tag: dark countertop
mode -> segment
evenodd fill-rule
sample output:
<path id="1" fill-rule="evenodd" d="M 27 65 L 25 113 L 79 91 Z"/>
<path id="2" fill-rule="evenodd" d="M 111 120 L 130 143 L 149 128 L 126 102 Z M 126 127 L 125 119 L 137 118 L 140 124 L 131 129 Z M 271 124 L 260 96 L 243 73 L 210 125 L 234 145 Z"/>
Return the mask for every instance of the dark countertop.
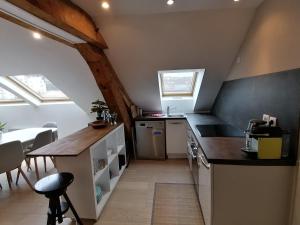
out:
<path id="1" fill-rule="evenodd" d="M 174 119 L 176 120 L 181 119 L 185 120 L 186 119 L 186 115 L 182 116 L 169 116 L 165 115 L 163 116 L 139 116 L 134 119 L 136 121 L 150 121 L 165 120 L 170 120 Z"/>
<path id="2" fill-rule="evenodd" d="M 245 138 L 227 137 L 201 137 L 197 129 L 196 130 L 196 125 L 215 124 L 223 124 L 225 123 L 213 115 L 203 114 L 187 114 L 187 120 L 189 125 L 197 139 L 197 140 L 203 151 L 208 162 L 214 164 L 220 164 L 243 165 L 252 165 L 275 166 L 282 166 L 295 165 L 297 161 L 289 159 L 278 159 L 272 160 L 262 159 L 258 159 L 254 156 L 250 157 L 247 153 L 243 152 L 241 149 L 245 144 Z"/>

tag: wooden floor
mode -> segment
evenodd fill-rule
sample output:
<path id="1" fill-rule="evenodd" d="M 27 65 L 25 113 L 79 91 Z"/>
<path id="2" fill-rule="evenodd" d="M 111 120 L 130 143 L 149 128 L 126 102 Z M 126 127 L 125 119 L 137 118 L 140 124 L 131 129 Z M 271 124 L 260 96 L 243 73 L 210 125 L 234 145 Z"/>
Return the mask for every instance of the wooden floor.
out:
<path id="1" fill-rule="evenodd" d="M 119 183 L 116 188 L 97 222 L 84 220 L 84 225 L 151 225 L 152 221 L 153 206 L 155 187 L 155 183 L 169 183 L 192 184 L 192 177 L 186 160 L 168 160 L 166 161 L 136 161 L 132 162 L 121 178 Z M 6 180 L 5 174 L 1 174 L 0 179 L 3 189 L 0 193 L 0 225 L 45 225 L 48 204 L 47 199 L 31 191 L 22 178 L 18 187 L 14 186 L 12 191 L 9 190 Z M 35 180 L 34 171 L 27 173 L 30 179 L 34 184 Z M 48 174 L 56 171 L 52 166 L 51 161 L 49 164 Z M 72 224 L 68 219 L 64 224 Z M 16 174 L 12 173 L 15 181 Z M 40 168 L 41 175 L 44 175 Z M 198 214 L 201 216 L 200 209 Z M 42 164 L 39 165 L 42 168 Z"/>
<path id="2" fill-rule="evenodd" d="M 155 194 L 152 219 L 152 224 L 155 225 L 204 225 L 202 215 L 198 212 L 200 212 L 200 207 L 193 184 L 176 184 L 156 183 L 155 187 Z"/>

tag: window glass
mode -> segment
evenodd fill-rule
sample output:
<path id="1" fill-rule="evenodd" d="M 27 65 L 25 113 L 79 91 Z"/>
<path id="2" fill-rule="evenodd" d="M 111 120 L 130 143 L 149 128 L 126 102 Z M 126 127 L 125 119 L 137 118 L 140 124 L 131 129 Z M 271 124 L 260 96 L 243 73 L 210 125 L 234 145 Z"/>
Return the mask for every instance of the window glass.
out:
<path id="1" fill-rule="evenodd" d="M 33 94 L 37 96 L 40 100 L 48 101 L 55 100 L 68 100 L 68 97 L 60 90 L 49 81 L 45 76 L 41 75 L 19 75 L 17 76 L 12 76 L 11 78 L 29 91 Z"/>
<path id="2" fill-rule="evenodd" d="M 12 93 L 1 87 L 0 88 L 0 101 L 1 103 L 10 102 L 22 102 L 23 100 Z"/>
<path id="3" fill-rule="evenodd" d="M 192 96 L 193 94 L 196 77 L 196 73 L 194 72 L 175 72 L 169 73 L 165 72 L 167 73 L 161 73 L 160 77 L 161 79 L 161 87 L 162 95 L 165 96 L 183 96 L 187 95 L 188 96 Z"/>

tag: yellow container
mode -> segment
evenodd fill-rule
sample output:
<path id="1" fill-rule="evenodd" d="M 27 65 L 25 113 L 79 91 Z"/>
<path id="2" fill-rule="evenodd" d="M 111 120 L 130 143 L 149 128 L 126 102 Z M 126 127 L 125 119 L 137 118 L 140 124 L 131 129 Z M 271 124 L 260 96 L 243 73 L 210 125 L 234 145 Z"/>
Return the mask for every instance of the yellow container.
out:
<path id="1" fill-rule="evenodd" d="M 254 139 L 254 141 L 253 145 L 257 150 L 259 159 L 279 159 L 281 158 L 282 150 L 282 139 L 281 137 L 277 137 L 273 138 L 272 137 L 268 138 L 263 138 Z"/>

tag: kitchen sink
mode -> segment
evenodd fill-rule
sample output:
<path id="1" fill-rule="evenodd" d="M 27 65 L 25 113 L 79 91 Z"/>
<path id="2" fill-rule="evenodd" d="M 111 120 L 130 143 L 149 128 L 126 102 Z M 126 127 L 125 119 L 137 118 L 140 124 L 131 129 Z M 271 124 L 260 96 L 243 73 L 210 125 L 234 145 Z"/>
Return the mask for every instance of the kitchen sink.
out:
<path id="1" fill-rule="evenodd" d="M 170 114 L 165 116 L 169 117 L 173 117 L 180 118 L 184 118 L 185 116 L 185 114 L 181 113 L 177 113 L 179 114 Z"/>

